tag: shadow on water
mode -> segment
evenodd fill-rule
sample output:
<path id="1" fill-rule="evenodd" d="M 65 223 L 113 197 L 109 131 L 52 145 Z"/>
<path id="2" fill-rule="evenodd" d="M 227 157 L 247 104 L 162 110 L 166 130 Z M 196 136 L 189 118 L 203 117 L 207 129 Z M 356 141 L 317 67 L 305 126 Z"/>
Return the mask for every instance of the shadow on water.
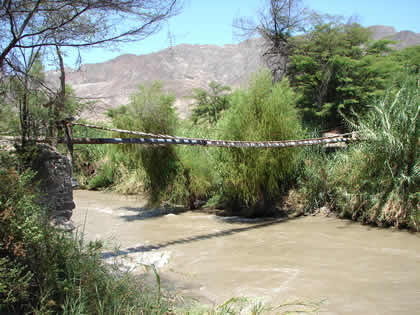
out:
<path id="1" fill-rule="evenodd" d="M 194 236 L 179 239 L 153 245 L 145 245 L 134 247 L 127 248 L 122 250 L 103 252 L 102 255 L 104 259 L 120 256 L 134 253 L 147 252 L 164 248 L 174 245 L 181 244 L 185 244 L 205 240 L 216 238 L 223 237 L 240 233 L 256 229 L 258 229 L 270 226 L 288 221 L 297 219 L 298 218 L 288 219 L 281 218 L 258 224 L 245 227 L 235 228 L 229 229 L 222 231 Z"/>
<path id="2" fill-rule="evenodd" d="M 119 217 L 128 222 L 139 220 L 145 220 L 154 218 L 159 217 L 170 214 L 179 214 L 190 210 L 182 207 L 171 207 L 165 208 L 167 207 L 159 208 L 137 207 L 121 207 L 117 210 L 123 210 L 137 213 L 136 214 L 130 215 L 123 215 Z"/>

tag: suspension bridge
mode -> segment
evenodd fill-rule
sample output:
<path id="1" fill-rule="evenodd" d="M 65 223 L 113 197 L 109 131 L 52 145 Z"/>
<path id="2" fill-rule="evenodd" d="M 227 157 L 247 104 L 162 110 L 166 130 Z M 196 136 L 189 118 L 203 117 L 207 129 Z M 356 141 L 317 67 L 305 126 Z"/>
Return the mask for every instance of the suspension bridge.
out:
<path id="1" fill-rule="evenodd" d="M 353 142 L 358 140 L 356 133 L 337 134 L 318 138 L 314 138 L 293 140 L 271 141 L 248 141 L 226 140 L 220 140 L 201 138 L 197 138 L 181 137 L 169 135 L 148 133 L 139 131 L 126 130 L 114 128 L 110 128 L 89 124 L 73 122 L 64 122 L 67 137 L 58 139 L 57 143 L 78 144 L 134 144 L 159 146 L 176 145 L 202 146 L 211 147 L 226 147 L 249 148 L 280 148 L 306 146 L 321 145 L 328 145 Z M 123 134 L 127 134 L 139 137 L 122 138 L 118 137 L 108 138 L 72 138 L 72 126 L 80 126 L 108 131 Z M 0 139 L 10 141 L 15 141 L 21 139 L 18 137 L 8 137 L 2 136 Z M 49 142 L 49 139 L 27 139 L 36 142 Z"/>

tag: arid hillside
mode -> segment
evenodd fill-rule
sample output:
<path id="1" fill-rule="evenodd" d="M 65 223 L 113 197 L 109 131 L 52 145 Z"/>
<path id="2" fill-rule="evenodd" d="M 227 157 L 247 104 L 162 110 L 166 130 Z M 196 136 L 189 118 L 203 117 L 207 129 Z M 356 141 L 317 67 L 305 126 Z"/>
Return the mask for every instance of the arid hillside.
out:
<path id="1" fill-rule="evenodd" d="M 128 103 L 130 94 L 136 91 L 138 84 L 159 80 L 163 82 L 165 89 L 175 94 L 177 98 L 176 105 L 181 117 L 185 117 L 191 102 L 190 98 L 193 89 L 199 87 L 206 88 L 209 82 L 214 80 L 233 87 L 238 87 L 248 81 L 250 75 L 257 70 L 263 64 L 261 58 L 261 41 L 257 39 L 251 39 L 236 45 L 215 46 L 211 45 L 190 45 L 182 44 L 155 53 L 144 55 L 123 55 L 104 63 L 82 65 L 81 69 L 77 71 L 68 71 L 67 76 L 68 82 L 80 97 L 97 98 L 97 104 L 95 112 L 85 113 L 91 117 L 99 115 L 109 108 Z M 51 73 L 50 79 L 56 80 L 58 73 Z"/>
<path id="2" fill-rule="evenodd" d="M 222 46 L 206 45 L 192 45 L 182 44 L 155 53 L 144 55 L 122 55 L 112 60 L 103 63 L 83 65 L 79 71 L 69 71 L 67 75 L 68 82 L 75 90 L 78 96 L 96 99 L 96 108 L 84 114 L 90 118 L 101 118 L 105 110 L 128 102 L 130 94 L 136 91 L 138 84 L 158 80 L 163 82 L 166 90 L 170 91 L 176 95 L 177 99 L 176 105 L 182 118 L 188 114 L 191 101 L 192 90 L 199 87 L 206 88 L 209 82 L 214 80 L 233 87 L 238 87 L 246 83 L 251 75 L 265 64 L 261 57 L 263 43 L 261 39 L 251 39 L 240 43 Z M 397 32 L 393 27 L 385 26 L 371 26 L 372 39 L 378 39 L 385 38 L 397 41 L 396 48 L 400 49 L 409 46 L 420 45 L 420 35 L 409 31 Z M 49 79 L 56 81 L 58 73 L 52 72 Z"/>

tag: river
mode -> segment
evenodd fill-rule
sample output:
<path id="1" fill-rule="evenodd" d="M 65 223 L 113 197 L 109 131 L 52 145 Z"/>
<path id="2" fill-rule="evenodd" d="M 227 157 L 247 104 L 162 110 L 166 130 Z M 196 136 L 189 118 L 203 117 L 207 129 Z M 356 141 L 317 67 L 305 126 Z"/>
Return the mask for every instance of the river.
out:
<path id="1" fill-rule="evenodd" d="M 144 270 L 143 264 L 155 264 L 164 282 L 179 294 L 195 298 L 206 304 L 219 304 L 232 297 L 244 296 L 257 298 L 274 305 L 297 300 L 310 301 L 324 301 L 321 305 L 322 314 L 420 314 L 420 233 L 414 234 L 404 231 L 363 226 L 354 222 L 321 216 L 310 216 L 289 220 L 241 220 L 237 218 L 223 218 L 200 212 L 180 212 L 170 213 L 169 209 L 146 209 L 144 198 L 83 190 L 73 192 L 76 208 L 73 213 L 73 221 L 89 240 L 104 239 L 107 249 L 103 255 L 108 259 L 117 259 L 125 257 L 125 266 L 139 273 Z M 114 250 L 114 246 L 119 246 L 119 250 Z"/>

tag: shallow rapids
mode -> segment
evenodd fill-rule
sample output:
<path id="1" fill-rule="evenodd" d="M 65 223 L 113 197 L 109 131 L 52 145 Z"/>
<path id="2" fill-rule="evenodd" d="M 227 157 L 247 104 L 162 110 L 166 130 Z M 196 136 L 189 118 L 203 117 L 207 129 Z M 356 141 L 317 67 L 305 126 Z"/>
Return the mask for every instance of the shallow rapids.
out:
<path id="1" fill-rule="evenodd" d="M 144 209 L 145 201 L 135 197 L 128 197 L 110 193 L 86 191 L 74 191 L 76 207 L 72 217 L 80 232 L 84 231 L 85 237 L 90 240 L 99 239 L 104 240 L 108 249 L 104 253 L 105 259 L 116 259 L 125 257 L 125 267 L 140 272 L 144 271 L 144 264 L 155 264 L 162 278 L 179 294 L 196 298 L 204 303 L 219 304 L 231 297 L 237 296 L 255 297 L 273 305 L 295 300 L 324 301 L 321 307 L 323 314 L 418 314 L 420 310 L 420 233 L 412 234 L 408 232 L 364 226 L 349 221 L 317 216 L 286 220 L 263 221 L 232 218 L 222 218 L 198 212 L 172 212 L 168 209 Z"/>

